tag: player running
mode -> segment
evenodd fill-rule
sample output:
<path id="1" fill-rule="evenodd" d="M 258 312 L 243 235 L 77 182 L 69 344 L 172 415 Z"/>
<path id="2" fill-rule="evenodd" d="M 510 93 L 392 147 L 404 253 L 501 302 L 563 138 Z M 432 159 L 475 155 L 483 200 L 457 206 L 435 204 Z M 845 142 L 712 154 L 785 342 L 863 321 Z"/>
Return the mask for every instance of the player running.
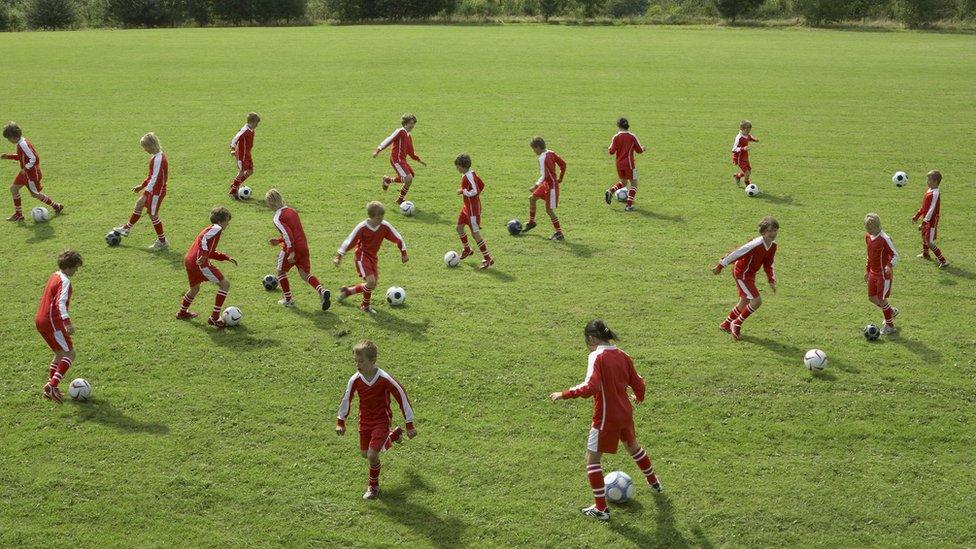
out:
<path id="1" fill-rule="evenodd" d="M 941 205 L 941 193 L 939 189 L 943 175 L 937 169 L 927 173 L 927 190 L 924 195 L 920 208 L 911 219 L 913 223 L 917 222 L 921 217 L 922 221 L 918 228 L 922 239 L 922 253 L 917 256 L 922 259 L 930 260 L 929 250 L 935 255 L 939 262 L 939 268 L 945 268 L 950 265 L 935 242 L 937 236 Z"/>
<path id="2" fill-rule="evenodd" d="M 293 208 L 286 206 L 279 191 L 271 188 L 266 194 L 266 202 L 269 208 L 274 211 L 273 222 L 281 235 L 279 238 L 273 238 L 268 242 L 273 246 L 281 246 L 278 258 L 277 265 L 277 277 L 283 293 L 283 298 L 277 303 L 286 307 L 294 307 L 295 303 L 293 299 L 287 274 L 292 267 L 296 267 L 302 279 L 315 289 L 319 295 L 323 311 L 328 310 L 331 304 L 331 294 L 329 290 L 325 289 L 316 277 L 311 274 L 309 249 L 303 228 L 297 212 Z"/>
<path id="3" fill-rule="evenodd" d="M 594 415 L 587 443 L 586 461 L 587 475 L 596 504 L 581 510 L 584 515 L 603 521 L 610 521 L 610 511 L 607 505 L 603 472 L 601 462 L 603 453 L 616 454 L 620 442 L 622 441 L 653 491 L 660 493 L 664 488 L 655 473 L 651 459 L 637 441 L 634 426 L 632 401 L 636 406 L 643 402 L 645 395 L 645 382 L 637 372 L 629 355 L 616 347 L 610 342 L 618 339 L 601 318 L 588 322 L 584 330 L 585 342 L 590 351 L 585 379 L 582 383 L 565 391 L 552 393 L 548 396 L 552 402 L 565 399 L 594 397 Z M 628 393 L 628 386 L 633 391 L 632 395 Z"/>
<path id="4" fill-rule="evenodd" d="M 779 225 L 774 217 L 768 216 L 761 220 L 758 230 L 760 235 L 721 259 L 712 270 L 715 275 L 720 274 L 724 267 L 734 263 L 733 276 L 736 282 L 739 297 L 739 301 L 719 328 L 729 333 L 734 341 L 741 341 L 741 324 L 761 306 L 762 299 L 755 282 L 757 272 L 761 268 L 765 271 L 770 289 L 776 293 L 776 282 L 774 270 L 774 258 L 777 247 L 775 240 L 778 233 Z"/>
<path id="5" fill-rule="evenodd" d="M 625 118 L 620 118 L 617 122 L 618 131 L 613 138 L 607 152 L 616 156 L 616 167 L 619 180 L 605 192 L 605 200 L 608 205 L 612 203 L 612 198 L 618 190 L 629 186 L 628 198 L 626 202 L 625 211 L 634 212 L 633 204 L 637 193 L 637 174 L 634 153 L 642 154 L 645 150 L 636 135 L 629 131 L 629 121 Z"/>
<path id="6" fill-rule="evenodd" d="M 891 238 L 882 230 L 879 216 L 875 213 L 869 213 L 865 218 L 865 241 L 867 249 L 867 261 L 864 279 L 868 286 L 868 300 L 883 310 L 884 324 L 881 330 L 881 334 L 886 335 L 897 333 L 893 320 L 899 313 L 898 309 L 890 306 L 888 299 L 891 293 L 893 276 L 893 266 L 897 263 L 899 256 L 893 245 Z"/>
<path id="7" fill-rule="evenodd" d="M 139 185 L 132 188 L 133 193 L 142 194 L 135 204 L 133 213 L 125 224 L 114 229 L 117 233 L 127 237 L 131 229 L 141 217 L 143 209 L 147 210 L 157 237 L 149 249 L 158 250 L 167 248 L 169 244 L 165 236 L 162 222 L 159 216 L 159 211 L 165 195 L 168 177 L 168 159 L 161 149 L 160 142 L 154 133 L 150 132 L 144 135 L 140 140 L 140 144 L 144 151 L 151 155 L 148 174 L 147 178 Z"/>
<path id="8" fill-rule="evenodd" d="M 529 220 L 523 229 L 523 233 L 527 232 L 536 226 L 535 218 L 536 214 L 536 204 L 539 199 L 545 200 L 546 210 L 556 231 L 549 240 L 563 240 L 564 236 L 555 210 L 558 206 L 560 187 L 566 172 L 566 162 L 554 152 L 547 149 L 545 141 L 542 137 L 536 136 L 530 142 L 530 147 L 538 157 L 540 173 L 540 177 L 530 189 L 529 208 Z M 556 173 L 557 165 L 559 169 L 558 177 Z"/>
<path id="9" fill-rule="evenodd" d="M 76 354 L 71 337 L 75 330 L 68 312 L 73 289 L 70 279 L 83 264 L 81 255 L 71 249 L 60 254 L 57 260 L 59 269 L 50 276 L 43 292 L 35 318 L 36 329 L 55 354 L 49 366 L 49 379 L 43 389 L 43 396 L 58 403 L 63 403 L 63 397 L 58 386 L 63 377 L 71 366 Z"/>
<path id="10" fill-rule="evenodd" d="M 29 140 L 25 138 L 19 125 L 14 122 L 9 122 L 4 126 L 2 134 L 8 141 L 17 145 L 17 152 L 10 154 L 0 154 L 0 159 L 19 160 L 20 170 L 10 189 L 12 194 L 15 211 L 6 221 L 23 221 L 24 217 L 22 212 L 20 192 L 21 188 L 26 186 L 31 196 L 45 204 L 51 206 L 56 214 L 60 214 L 63 210 L 64 206 L 42 193 L 43 187 L 41 183 L 42 177 L 39 155 Z"/>
<path id="11" fill-rule="evenodd" d="M 407 161 L 408 156 L 426 167 L 428 165 L 415 154 L 412 138 L 410 133 L 417 123 L 417 118 L 412 114 L 404 114 L 401 118 L 402 127 L 397 129 L 377 146 L 371 155 L 375 158 L 381 151 L 392 145 L 390 157 L 390 163 L 397 175 L 393 178 L 384 175 L 382 179 L 382 187 L 385 192 L 392 183 L 402 184 L 401 189 L 395 203 L 398 205 L 402 203 L 415 176 L 414 171 Z"/>
<path id="12" fill-rule="evenodd" d="M 402 262 L 406 263 L 408 259 L 405 242 L 398 231 L 389 222 L 384 220 L 385 210 L 381 202 L 373 201 L 366 205 L 368 218 L 356 226 L 339 248 L 333 262 L 337 269 L 341 264 L 342 259 L 350 247 L 356 246 L 355 262 L 357 274 L 364 279 L 364 283 L 340 288 L 338 301 L 342 302 L 350 295 L 362 293 L 363 297 L 360 310 L 372 314 L 376 312 L 371 306 L 371 296 L 378 283 L 378 252 L 384 239 L 395 243 L 400 250 Z"/>
<path id="13" fill-rule="evenodd" d="M 224 207 L 216 207 L 211 210 L 210 220 L 211 224 L 203 229 L 188 250 L 184 258 L 184 264 L 189 282 L 189 290 L 184 294 L 181 307 L 176 316 L 177 319 L 192 319 L 199 315 L 188 310 L 199 291 L 201 284 L 208 281 L 219 285 L 212 312 L 207 323 L 220 329 L 226 325 L 220 315 L 221 309 L 229 291 L 230 283 L 215 266 L 210 263 L 211 260 L 228 261 L 237 266 L 237 261 L 231 257 L 216 250 L 223 231 L 230 225 L 231 213 Z"/>
<path id="14" fill-rule="evenodd" d="M 746 186 L 750 185 L 751 165 L 749 161 L 749 143 L 753 142 L 757 143 L 760 141 L 751 134 L 752 125 L 749 120 L 741 121 L 739 131 L 734 139 L 732 149 L 732 163 L 738 167 L 739 171 L 733 175 L 734 182 L 737 186 L 741 186 L 740 180 L 744 180 Z"/>
<path id="15" fill-rule="evenodd" d="M 261 120 L 257 112 L 250 112 L 247 116 L 245 125 L 235 135 L 230 144 L 230 154 L 236 158 L 238 172 L 230 187 L 229 196 L 235 200 L 240 200 L 237 193 L 240 187 L 253 173 L 253 161 L 251 153 L 253 147 L 256 128 Z"/>
<path id="16" fill-rule="evenodd" d="M 463 206 L 458 217 L 456 229 L 463 246 L 460 258 L 462 260 L 474 254 L 469 245 L 465 227 L 470 227 L 471 232 L 484 258 L 479 269 L 487 269 L 495 262 L 488 250 L 486 242 L 480 234 L 481 212 L 481 201 L 480 196 L 484 188 L 484 183 L 471 167 L 472 163 L 469 155 L 461 154 L 456 157 L 454 164 L 458 172 L 462 174 L 460 186 L 457 192 L 463 198 Z"/>

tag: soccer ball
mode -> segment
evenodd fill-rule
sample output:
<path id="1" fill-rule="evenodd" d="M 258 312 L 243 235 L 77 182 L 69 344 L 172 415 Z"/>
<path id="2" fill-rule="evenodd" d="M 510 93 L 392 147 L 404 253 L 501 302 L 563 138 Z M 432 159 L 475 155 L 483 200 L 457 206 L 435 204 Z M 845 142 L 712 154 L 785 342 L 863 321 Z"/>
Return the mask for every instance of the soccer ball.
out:
<path id="1" fill-rule="evenodd" d="M 605 484 L 607 500 L 613 503 L 623 503 L 629 500 L 633 496 L 635 489 L 634 484 L 630 476 L 621 471 L 613 471 L 605 476 L 604 480 Z"/>
<path id="2" fill-rule="evenodd" d="M 863 333 L 866 340 L 870 341 L 874 341 L 878 339 L 880 335 L 880 331 L 878 327 L 872 324 L 868 324 L 864 329 Z"/>
<path id="3" fill-rule="evenodd" d="M 413 203 L 409 201 L 405 201 L 400 204 L 400 209 L 402 213 L 406 216 L 412 216 L 415 212 L 415 207 Z"/>
<path id="4" fill-rule="evenodd" d="M 908 177 L 906 173 L 902 171 L 898 171 L 892 176 L 892 181 L 896 187 L 901 187 L 905 185 L 908 181 Z"/>
<path id="5" fill-rule="evenodd" d="M 237 197 L 242 200 L 247 200 L 251 198 L 252 192 L 251 188 L 247 186 L 241 186 L 237 192 Z"/>
<path id="6" fill-rule="evenodd" d="M 222 318 L 226 326 L 234 326 L 238 325 L 241 321 L 243 315 L 239 308 L 232 306 L 225 308 L 222 314 Z"/>
<path id="7" fill-rule="evenodd" d="M 521 222 L 516 219 L 511 219 L 507 224 L 507 228 L 509 233 L 514 236 L 519 234 L 522 232 L 523 226 Z"/>
<path id="8" fill-rule="evenodd" d="M 122 237 L 120 233 L 114 230 L 113 230 L 106 233 L 105 240 L 107 245 L 112 247 L 117 246 L 121 243 Z"/>
<path id="9" fill-rule="evenodd" d="M 753 197 L 757 196 L 761 193 L 757 185 L 753 183 L 751 183 L 745 187 L 745 192 L 748 196 Z"/>
<path id="10" fill-rule="evenodd" d="M 389 288 L 386 294 L 386 298 L 388 302 L 391 306 L 398 306 L 403 304 L 406 296 L 404 288 L 394 286 Z"/>
<path id="11" fill-rule="evenodd" d="M 625 186 L 624 188 L 618 189 L 615 193 L 616 199 L 620 202 L 626 202 L 629 197 L 629 191 Z"/>
<path id="12" fill-rule="evenodd" d="M 267 291 L 271 291 L 275 290 L 278 286 L 278 279 L 272 274 L 266 274 L 263 279 L 263 286 Z"/>
<path id="13" fill-rule="evenodd" d="M 460 258 L 459 254 L 454 251 L 448 251 L 444 257 L 444 262 L 446 266 L 451 267 L 455 267 L 459 264 Z"/>
<path id="14" fill-rule="evenodd" d="M 826 355 L 822 350 L 816 349 L 808 350 L 804 357 L 804 364 L 809 371 L 818 372 L 826 368 L 828 360 Z"/>
<path id="15" fill-rule="evenodd" d="M 68 392 L 69 396 L 74 399 L 80 401 L 85 401 L 90 398 L 92 390 L 91 384 L 86 379 L 78 378 L 69 383 Z"/>
<path id="16" fill-rule="evenodd" d="M 44 222 L 49 220 L 50 216 L 49 211 L 45 207 L 41 206 L 37 206 L 31 209 L 31 215 L 32 219 L 36 222 Z"/>

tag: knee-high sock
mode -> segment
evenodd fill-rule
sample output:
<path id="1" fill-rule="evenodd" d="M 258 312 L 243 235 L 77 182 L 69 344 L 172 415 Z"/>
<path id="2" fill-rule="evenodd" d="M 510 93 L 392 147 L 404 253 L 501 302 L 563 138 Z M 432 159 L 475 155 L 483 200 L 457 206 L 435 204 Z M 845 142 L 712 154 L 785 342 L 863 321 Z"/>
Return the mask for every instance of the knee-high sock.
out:
<path id="1" fill-rule="evenodd" d="M 49 380 L 54 377 L 54 376 L 57 371 L 58 364 L 59 360 L 57 358 L 53 359 L 49 367 Z"/>
<path id="2" fill-rule="evenodd" d="M 730 324 L 738 319 L 741 312 L 736 305 L 730 312 L 725 321 L 725 323 Z"/>
<path id="3" fill-rule="evenodd" d="M 590 484 L 597 509 L 601 511 L 606 510 L 607 506 L 606 499 L 606 494 L 603 471 L 600 464 L 589 464 L 587 467 L 587 477 Z"/>
<path id="4" fill-rule="evenodd" d="M 935 244 L 935 242 L 932 242 L 928 245 L 932 252 L 941 263 L 945 263 L 946 260 L 941 251 Z"/>
<path id="5" fill-rule="evenodd" d="M 755 312 L 755 310 L 750 303 L 744 310 L 740 310 L 739 317 L 732 322 L 741 325 L 749 316 Z"/>
<path id="6" fill-rule="evenodd" d="M 321 295 L 324 293 L 325 289 L 319 281 L 314 275 L 310 275 L 308 279 L 308 284 L 311 286 Z"/>
<path id="7" fill-rule="evenodd" d="M 624 187 L 624 183 L 618 181 L 618 182 L 614 184 L 606 191 L 612 194 Z"/>
<path id="8" fill-rule="evenodd" d="M 15 213 L 20 214 L 22 214 L 22 201 L 20 196 L 18 196 L 13 198 L 13 201 L 15 209 Z"/>
<path id="9" fill-rule="evenodd" d="M 554 228 L 557 233 L 561 233 L 561 228 L 560 223 L 558 217 L 553 216 L 551 220 Z"/>
<path id="10" fill-rule="evenodd" d="M 463 249 L 466 250 L 470 249 L 467 234 L 460 234 L 459 237 L 461 242 L 463 246 Z"/>
<path id="11" fill-rule="evenodd" d="M 379 487 L 379 479 L 381 466 L 380 462 L 375 465 L 371 464 L 369 466 L 368 487 L 374 489 Z"/>
<path id="12" fill-rule="evenodd" d="M 657 478 L 654 471 L 652 461 L 643 448 L 640 448 L 631 456 L 640 470 L 644 474 L 648 484 L 654 484 L 658 482 Z"/>
<path id="13" fill-rule="evenodd" d="M 214 307 L 212 311 L 211 317 L 213 320 L 217 320 L 228 292 L 223 290 L 219 290 L 216 295 Z"/>
<path id="14" fill-rule="evenodd" d="M 405 185 L 400 189 L 398 197 L 395 201 L 398 204 L 402 203 L 409 190 L 409 185 Z"/>
<path id="15" fill-rule="evenodd" d="M 49 197 L 48 196 L 43 194 L 39 194 L 37 198 L 38 200 L 47 205 L 52 206 L 54 205 L 54 201 Z"/>
<path id="16" fill-rule="evenodd" d="M 364 287 L 363 292 L 363 297 L 361 306 L 365 308 L 370 306 L 372 290 L 368 288 Z"/>
<path id="17" fill-rule="evenodd" d="M 529 214 L 529 221 L 527 222 L 531 223 L 535 222 L 536 215 L 536 211 L 537 209 L 535 204 L 534 203 L 530 203 Z"/>
<path id="18" fill-rule="evenodd" d="M 881 306 L 885 322 L 885 324 L 889 326 L 893 325 L 893 312 L 889 304 L 887 302 L 882 306 Z"/>
<path id="19" fill-rule="evenodd" d="M 71 367 L 72 361 L 69 357 L 63 357 L 58 364 L 57 370 L 54 374 L 50 381 L 50 382 L 53 387 L 57 387 L 64 376 L 70 367 Z"/>
<path id="20" fill-rule="evenodd" d="M 478 242 L 479 248 L 479 249 L 483 255 L 483 256 L 486 260 L 491 259 L 491 256 L 488 250 L 486 240 L 483 239 L 479 244 Z"/>
<path id="21" fill-rule="evenodd" d="M 290 290 L 290 283 L 286 274 L 283 273 L 278 276 L 278 280 L 283 293 L 283 296 L 286 301 L 292 301 L 292 294 Z"/>
<path id="22" fill-rule="evenodd" d="M 182 313 L 186 313 L 191 305 L 193 301 L 193 297 L 190 297 L 189 294 L 184 294 L 180 311 Z"/>
<path id="23" fill-rule="evenodd" d="M 133 214 L 130 217 L 128 221 L 124 226 L 126 229 L 130 229 L 138 222 L 141 217 L 141 210 L 134 210 Z"/>
<path id="24" fill-rule="evenodd" d="M 366 284 L 361 283 L 354 286 L 346 288 L 346 295 L 354 295 L 360 293 L 366 292 Z"/>
<path id="25" fill-rule="evenodd" d="M 161 219 L 157 218 L 151 222 L 157 235 L 157 239 L 161 242 L 165 242 L 165 237 L 163 225 Z"/>
<path id="26" fill-rule="evenodd" d="M 633 181 L 631 184 L 626 205 L 629 207 L 633 206 L 633 203 L 636 197 L 637 193 L 637 182 Z"/>

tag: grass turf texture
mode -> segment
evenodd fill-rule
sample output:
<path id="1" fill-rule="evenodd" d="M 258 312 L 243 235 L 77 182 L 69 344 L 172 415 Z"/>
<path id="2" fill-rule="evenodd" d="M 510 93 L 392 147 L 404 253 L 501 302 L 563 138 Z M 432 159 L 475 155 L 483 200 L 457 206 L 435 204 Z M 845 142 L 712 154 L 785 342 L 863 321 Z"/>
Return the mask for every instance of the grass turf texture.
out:
<path id="1" fill-rule="evenodd" d="M 751 29 L 386 26 L 4 34 L 3 117 L 20 122 L 42 156 L 46 191 L 67 204 L 67 214 L 46 224 L 0 225 L 3 272 L 0 317 L 0 544 L 471 545 L 973 545 L 976 414 L 973 407 L 975 236 L 967 217 L 976 203 L 972 175 L 976 41 L 970 36 Z M 368 154 L 408 110 L 420 116 L 414 143 L 425 161 L 409 197 L 419 207 L 416 217 L 388 214 L 411 248 L 407 266 L 388 245 L 381 255 L 380 299 L 391 284 L 407 288 L 407 306 L 366 317 L 348 303 L 322 315 L 312 290 L 292 276 L 298 308 L 285 310 L 260 285 L 276 259 L 270 211 L 255 202 L 230 204 L 234 219 L 220 244 L 241 266 L 220 265 L 232 283 L 228 303 L 244 310 L 243 326 L 222 332 L 172 319 L 186 283 L 180 259 L 235 175 L 227 144 L 250 109 L 264 116 L 256 138 L 255 196 L 275 185 L 300 212 L 312 246 L 313 271 L 334 291 L 355 279 L 351 260 L 337 273 L 328 262 L 371 198 L 393 201 L 378 188 L 389 164 Z M 582 519 L 577 509 L 591 503 L 582 460 L 591 402 L 546 402 L 545 395 L 578 382 L 586 370 L 581 325 L 594 316 L 605 316 L 649 383 L 648 402 L 636 412 L 637 430 L 668 490 L 655 498 L 640 481 L 635 502 L 616 507 L 609 527 Z M 342 439 L 332 432 L 338 399 L 353 368 L 349 348 L 362 337 L 378 341 L 381 365 L 403 381 L 417 409 L 419 436 L 384 457 L 382 501 L 362 503 L 367 467 L 358 454 L 355 428 Z M 94 402 L 56 406 L 39 398 L 50 355 L 30 321 L 56 253 L 70 245 L 85 255 L 72 306 L 79 355 L 69 375 L 93 381 Z M 765 304 L 744 326 L 745 342 L 734 344 L 716 328 L 736 298 L 731 275 L 708 272 L 722 254 L 752 237 L 761 215 L 779 218 L 778 295 L 764 290 Z M 867 344 L 860 329 L 882 316 L 865 298 L 862 218 L 875 210 L 904 258 L 895 270 L 894 303 L 902 335 Z M 173 249 L 155 254 L 144 250 L 155 236 L 145 216 L 119 249 L 104 246 L 104 233 L 127 218 L 148 162 L 137 140 L 150 129 L 159 135 L 170 160 L 170 184 L 162 215 Z M 476 272 L 477 255 L 451 271 L 441 264 L 445 250 L 460 249 L 453 227 L 459 204 L 453 157 L 464 150 L 486 183 L 484 232 L 498 263 L 487 273 Z M 545 213 L 533 234 L 508 237 L 503 222 L 526 217 L 526 193 L 538 171 L 527 140 L 538 133 L 570 163 L 559 212 L 568 241 L 552 244 Z M 601 196 L 616 174 L 605 150 L 619 115 L 626 115 L 650 152 L 639 158 L 638 213 L 604 205 Z M 924 173 L 935 166 L 946 175 L 940 244 L 954 266 L 946 272 L 915 259 L 920 237 L 908 221 L 921 199 Z M 762 144 L 751 155 L 762 196 L 752 200 L 731 186 L 728 147 L 743 117 L 751 118 Z M 831 366 L 813 378 L 801 365 L 804 351 L 824 348 Z M 603 465 L 640 476 L 624 451 Z M 217 290 L 203 288 L 193 308 L 205 314 Z M 909 171 L 910 185 L 896 190 L 888 179 L 897 168 Z M 5 162 L 0 177 L 12 180 L 17 165 Z"/>

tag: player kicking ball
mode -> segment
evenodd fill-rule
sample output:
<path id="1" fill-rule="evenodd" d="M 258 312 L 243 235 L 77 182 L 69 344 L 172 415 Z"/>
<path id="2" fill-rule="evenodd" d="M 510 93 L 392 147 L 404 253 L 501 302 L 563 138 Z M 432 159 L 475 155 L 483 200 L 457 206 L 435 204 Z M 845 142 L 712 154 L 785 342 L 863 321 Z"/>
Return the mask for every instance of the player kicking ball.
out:
<path id="1" fill-rule="evenodd" d="M 537 226 L 535 220 L 538 200 L 544 200 L 547 214 L 549 215 L 555 231 L 549 240 L 563 240 L 564 236 L 555 210 L 558 206 L 560 187 L 566 172 L 566 162 L 553 151 L 548 150 L 544 138 L 536 136 L 531 141 L 529 145 L 538 158 L 540 173 L 540 177 L 530 189 L 529 208 L 529 221 L 524 227 L 522 233 L 527 232 Z M 558 177 L 556 171 L 557 165 L 559 169 Z"/>
<path id="2" fill-rule="evenodd" d="M 724 267 L 734 263 L 733 275 L 739 296 L 739 300 L 727 317 L 720 325 L 720 329 L 730 334 L 734 341 L 741 341 L 741 326 L 762 304 L 762 299 L 755 281 L 759 268 L 764 269 L 771 290 L 776 293 L 776 282 L 774 268 L 774 259 L 777 248 L 776 239 L 779 227 L 778 221 L 769 215 L 761 220 L 758 228 L 760 235 L 722 258 L 711 271 L 715 274 L 720 274 Z"/>
<path id="3" fill-rule="evenodd" d="M 398 427 L 390 430 L 392 414 L 390 404 L 391 396 L 397 401 L 405 419 L 406 436 L 411 439 L 418 435 L 414 426 L 414 412 L 410 401 L 402 385 L 388 373 L 376 366 L 378 347 L 371 341 L 361 341 L 352 349 L 357 371 L 349 380 L 338 410 L 336 433 L 341 436 L 346 433 L 345 421 L 349 413 L 353 396 L 359 394 L 359 439 L 361 455 L 367 460 L 369 466 L 368 485 L 362 499 L 377 499 L 380 494 L 379 480 L 381 463 L 379 457 L 381 453 L 402 442 L 404 428 Z"/>
<path id="4" fill-rule="evenodd" d="M 197 313 L 190 312 L 189 308 L 204 282 L 211 282 L 217 284 L 218 288 L 212 313 L 208 320 L 208 324 L 220 328 L 225 327 L 225 322 L 220 316 L 221 309 L 229 291 L 230 283 L 215 266 L 211 264 L 210 260 L 229 261 L 236 266 L 238 261 L 216 250 L 223 231 L 230 225 L 231 213 L 224 207 L 216 207 L 211 210 L 210 220 L 211 224 L 203 229 L 188 250 L 184 258 L 184 266 L 186 270 L 190 288 L 183 296 L 181 307 L 175 318 L 182 320 L 198 317 Z"/>
<path id="5" fill-rule="evenodd" d="M 634 211 L 634 203 L 637 193 L 637 171 L 635 165 L 635 154 L 642 154 L 645 150 L 636 135 L 629 131 L 629 121 L 625 118 L 620 118 L 617 122 L 618 131 L 614 136 L 608 149 L 608 154 L 616 156 L 616 167 L 619 181 L 605 191 L 605 201 L 608 205 L 612 203 L 612 198 L 618 190 L 629 187 L 625 210 L 629 212 Z"/>
<path id="6" fill-rule="evenodd" d="M 141 217 L 143 209 L 147 210 L 157 237 L 156 241 L 149 247 L 153 250 L 161 250 L 167 248 L 169 244 L 165 237 L 163 225 L 159 215 L 159 211 L 166 194 L 166 188 L 168 177 L 168 160 L 161 148 L 159 140 L 155 134 L 151 132 L 144 135 L 140 140 L 140 145 L 146 153 L 151 155 L 147 178 L 140 184 L 133 187 L 132 192 L 142 194 L 135 204 L 134 210 L 128 221 L 114 230 L 123 236 L 127 237 L 133 227 Z"/>
<path id="7" fill-rule="evenodd" d="M 408 157 L 427 167 L 426 163 L 415 153 L 411 133 L 417 123 L 417 118 L 412 114 L 404 114 L 401 118 L 401 127 L 397 129 L 377 146 L 372 153 L 373 158 L 377 157 L 384 149 L 391 146 L 390 163 L 397 175 L 393 178 L 384 175 L 382 179 L 382 190 L 387 191 L 391 184 L 401 184 L 401 189 L 395 202 L 398 206 L 404 201 L 415 175 L 414 171 L 407 161 Z"/>
<path id="8" fill-rule="evenodd" d="M 884 317 L 884 323 L 880 334 L 889 335 L 897 332 L 892 320 L 899 314 L 898 309 L 891 307 L 888 300 L 891 294 L 893 275 L 893 266 L 898 262 L 899 256 L 893 245 L 891 238 L 882 230 L 880 218 L 877 213 L 868 213 L 864 220 L 865 232 L 865 242 L 867 250 L 867 264 L 864 279 L 867 284 L 869 301 L 881 309 Z"/>
<path id="9" fill-rule="evenodd" d="M 400 250 L 402 263 L 406 263 L 408 259 L 405 242 L 398 231 L 388 222 L 384 220 L 385 210 L 381 202 L 373 201 L 366 205 L 368 218 L 356 226 L 339 248 L 333 262 L 336 268 L 340 267 L 342 259 L 350 247 L 356 246 L 355 260 L 357 275 L 363 279 L 364 283 L 340 288 L 338 301 L 342 302 L 349 296 L 362 293 L 363 297 L 360 309 L 364 312 L 372 314 L 376 312 L 371 305 L 371 296 L 377 285 L 379 276 L 378 265 L 378 252 L 384 240 L 388 240 L 396 244 Z"/>
<path id="10" fill-rule="evenodd" d="M 20 191 L 22 187 L 27 187 L 30 195 L 45 204 L 51 206 L 56 214 L 60 214 L 63 209 L 63 205 L 54 201 L 42 192 L 42 173 L 40 169 L 40 158 L 31 142 L 23 136 L 21 127 L 14 122 L 10 122 L 3 127 L 2 134 L 5 139 L 12 143 L 17 145 L 17 152 L 10 154 L 1 154 L 0 158 L 19 161 L 20 171 L 16 177 L 10 189 L 12 195 L 15 211 L 7 220 L 17 222 L 25 220 L 22 211 Z"/>
<path id="11" fill-rule="evenodd" d="M 495 263 L 488 250 L 486 241 L 481 235 L 480 231 L 481 213 L 481 200 L 480 196 L 484 189 L 485 185 L 475 171 L 471 169 L 472 162 L 470 156 L 466 154 L 461 154 L 456 157 L 454 164 L 458 172 L 462 174 L 461 181 L 457 194 L 462 196 L 463 204 L 457 220 L 456 229 L 463 247 L 460 258 L 462 260 L 474 254 L 469 245 L 465 227 L 469 227 L 483 257 L 480 269 L 485 270 Z"/>
<path id="12" fill-rule="evenodd" d="M 298 213 L 292 208 L 285 205 L 281 193 L 276 189 L 270 189 L 266 194 L 266 202 L 269 208 L 274 211 L 273 222 L 280 233 L 281 237 L 272 239 L 268 242 L 273 246 L 281 246 L 277 263 L 277 277 L 283 293 L 283 298 L 277 302 L 281 305 L 287 307 L 292 307 L 296 304 L 293 299 L 287 274 L 292 267 L 296 267 L 301 278 L 317 291 L 320 298 L 322 310 L 329 310 L 331 303 L 331 294 L 329 290 L 325 289 L 316 277 L 311 274 L 309 250 L 307 240 Z"/>
<path id="13" fill-rule="evenodd" d="M 35 318 L 36 329 L 54 353 L 49 369 L 49 379 L 43 389 L 43 397 L 62 404 L 63 398 L 58 385 L 71 366 L 76 354 L 71 337 L 75 330 L 68 313 L 73 288 L 70 279 L 83 264 L 81 255 L 71 249 L 59 254 L 57 262 L 59 269 L 50 276 L 43 293 Z"/>
<path id="14" fill-rule="evenodd" d="M 635 406 L 643 402 L 645 394 L 645 382 L 637 372 L 630 357 L 611 343 L 618 336 L 610 330 L 601 318 L 588 323 L 584 330 L 585 343 L 590 351 L 586 376 L 582 383 L 565 391 L 552 393 L 548 396 L 552 402 L 565 399 L 594 397 L 594 416 L 587 443 L 586 468 L 595 503 L 581 510 L 584 515 L 608 522 L 610 517 L 601 462 L 603 453 L 616 454 L 620 441 L 624 444 L 653 491 L 659 493 L 663 491 L 663 486 L 655 473 L 651 459 L 637 441 L 634 426 L 632 401 Z M 632 389 L 633 395 L 628 393 L 628 386 Z"/>

